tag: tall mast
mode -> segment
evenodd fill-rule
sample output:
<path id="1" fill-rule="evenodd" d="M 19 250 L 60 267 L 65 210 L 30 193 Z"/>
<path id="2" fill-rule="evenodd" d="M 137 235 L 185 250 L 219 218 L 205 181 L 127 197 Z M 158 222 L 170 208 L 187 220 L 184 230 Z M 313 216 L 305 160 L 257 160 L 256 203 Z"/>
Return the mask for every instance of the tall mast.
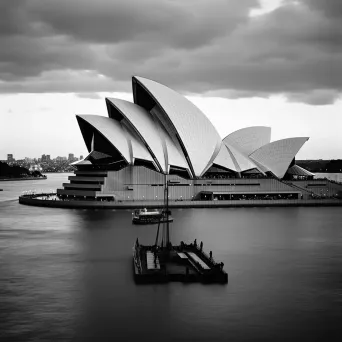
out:
<path id="1" fill-rule="evenodd" d="M 167 176 L 168 175 L 164 174 L 164 199 L 162 213 L 159 220 L 155 244 L 156 245 L 158 244 L 159 236 L 159 231 L 161 220 L 166 218 L 166 222 L 165 222 L 161 224 L 163 224 L 163 226 L 161 236 L 162 241 L 161 242 L 161 247 L 168 247 L 169 245 L 170 240 L 169 229 L 169 218 L 168 197 L 168 183 Z M 166 223 L 166 228 L 164 224 L 165 224 Z"/>
<path id="2" fill-rule="evenodd" d="M 168 194 L 168 190 L 169 180 L 168 182 L 167 177 L 165 173 L 165 185 L 166 203 L 166 245 L 168 249 L 170 241 L 169 228 L 169 217 Z"/>
<path id="3" fill-rule="evenodd" d="M 169 180 L 168 181 L 167 176 L 168 175 L 164 174 L 164 200 L 163 205 L 162 214 L 158 223 L 157 233 L 155 243 L 156 247 L 158 243 L 160 238 L 161 238 L 160 246 L 163 247 L 170 248 L 171 244 L 170 239 L 170 228 L 169 224 L 170 216 L 171 213 L 169 209 L 169 186 L 170 184 L 179 183 L 179 181 Z M 160 226 L 161 222 L 163 225 L 161 235 L 162 236 L 159 236 L 160 230 Z"/>

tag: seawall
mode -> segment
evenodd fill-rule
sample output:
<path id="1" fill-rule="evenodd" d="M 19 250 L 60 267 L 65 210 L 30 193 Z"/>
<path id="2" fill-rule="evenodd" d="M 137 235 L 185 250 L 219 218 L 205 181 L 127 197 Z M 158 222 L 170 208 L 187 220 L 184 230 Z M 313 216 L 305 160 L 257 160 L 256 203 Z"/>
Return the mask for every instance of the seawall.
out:
<path id="1" fill-rule="evenodd" d="M 342 206 L 342 199 L 318 199 L 302 200 L 243 200 L 212 201 L 169 201 L 169 208 L 217 208 L 240 207 L 277 207 L 322 206 Z M 116 202 L 100 201 L 78 200 L 62 200 L 40 199 L 30 196 L 19 196 L 19 203 L 28 205 L 44 207 L 65 208 L 94 209 L 124 209 L 147 208 L 163 208 L 163 201 L 134 201 Z"/>
<path id="2" fill-rule="evenodd" d="M 0 178 L 0 182 L 5 181 L 17 181 L 34 180 L 45 180 L 48 178 L 46 177 L 24 177 L 22 178 Z"/>

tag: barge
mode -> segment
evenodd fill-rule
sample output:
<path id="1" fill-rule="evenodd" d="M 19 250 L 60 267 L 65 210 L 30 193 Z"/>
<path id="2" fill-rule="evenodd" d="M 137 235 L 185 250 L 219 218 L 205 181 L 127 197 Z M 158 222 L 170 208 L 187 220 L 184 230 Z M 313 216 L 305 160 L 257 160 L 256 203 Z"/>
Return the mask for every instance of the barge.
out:
<path id="1" fill-rule="evenodd" d="M 228 274 L 223 270 L 224 265 L 223 262 L 218 263 L 214 261 L 211 250 L 208 256 L 203 250 L 203 241 L 198 246 L 196 238 L 193 243 L 187 244 L 182 241 L 179 245 L 173 246 L 170 240 L 169 225 L 169 216 L 171 213 L 168 207 L 168 186 L 171 181 L 165 181 L 165 191 L 164 202 L 166 205 L 162 212 L 165 216 L 165 222 L 159 221 L 155 242 L 153 245 L 140 245 L 138 237 L 133 247 L 133 269 L 134 279 L 136 283 L 163 283 L 172 281 L 191 282 L 214 283 L 222 283 L 224 284 L 228 282 Z"/>
<path id="2" fill-rule="evenodd" d="M 177 246 L 170 245 L 163 247 L 154 245 L 148 246 L 139 245 L 138 239 L 133 249 L 133 261 L 134 279 L 136 283 L 163 283 L 172 281 L 189 282 L 216 283 L 222 283 L 224 284 L 228 282 L 228 274 L 223 270 L 224 263 L 216 263 L 212 257 L 212 254 L 209 256 L 195 244 L 186 244 L 182 242 Z"/>

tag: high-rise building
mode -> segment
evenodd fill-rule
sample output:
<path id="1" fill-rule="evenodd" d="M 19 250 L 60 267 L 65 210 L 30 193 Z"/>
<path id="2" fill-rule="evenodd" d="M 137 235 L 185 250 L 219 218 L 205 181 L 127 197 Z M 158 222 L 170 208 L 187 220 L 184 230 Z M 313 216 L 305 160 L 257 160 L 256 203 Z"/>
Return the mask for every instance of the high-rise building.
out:
<path id="1" fill-rule="evenodd" d="M 7 154 L 7 162 L 13 162 L 16 160 L 13 158 L 13 154 Z"/>
<path id="2" fill-rule="evenodd" d="M 46 155 L 46 161 L 51 161 L 51 159 L 50 155 Z"/>
<path id="3" fill-rule="evenodd" d="M 61 162 L 61 161 L 65 161 L 68 159 L 65 157 L 58 156 L 57 158 L 56 156 L 56 161 Z"/>
<path id="4" fill-rule="evenodd" d="M 73 153 L 69 153 L 68 160 L 69 161 L 71 161 L 71 163 L 74 159 L 74 154 Z"/>
<path id="5" fill-rule="evenodd" d="M 80 160 L 82 160 L 83 159 L 83 155 L 80 155 Z"/>
<path id="6" fill-rule="evenodd" d="M 46 156 L 44 153 L 41 158 L 41 162 L 46 162 Z"/>

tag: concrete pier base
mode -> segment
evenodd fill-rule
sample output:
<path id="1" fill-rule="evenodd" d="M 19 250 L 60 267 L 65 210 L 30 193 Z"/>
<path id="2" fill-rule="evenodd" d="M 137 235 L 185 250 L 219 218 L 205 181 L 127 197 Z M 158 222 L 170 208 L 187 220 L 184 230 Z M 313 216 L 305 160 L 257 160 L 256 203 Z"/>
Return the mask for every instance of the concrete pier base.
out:
<path id="1" fill-rule="evenodd" d="M 241 200 L 203 201 L 169 201 L 169 207 L 174 208 L 214 208 L 237 207 L 287 207 L 310 206 L 342 206 L 342 199 L 313 199 L 303 200 L 299 199 L 289 200 L 282 199 L 276 200 Z M 74 200 L 70 199 L 66 200 L 50 199 L 43 199 L 44 195 L 24 195 L 19 197 L 19 203 L 28 205 L 44 207 L 67 208 L 92 209 L 118 209 L 153 208 L 163 208 L 163 201 L 110 201 Z M 48 194 L 44 196 L 47 198 Z"/>

